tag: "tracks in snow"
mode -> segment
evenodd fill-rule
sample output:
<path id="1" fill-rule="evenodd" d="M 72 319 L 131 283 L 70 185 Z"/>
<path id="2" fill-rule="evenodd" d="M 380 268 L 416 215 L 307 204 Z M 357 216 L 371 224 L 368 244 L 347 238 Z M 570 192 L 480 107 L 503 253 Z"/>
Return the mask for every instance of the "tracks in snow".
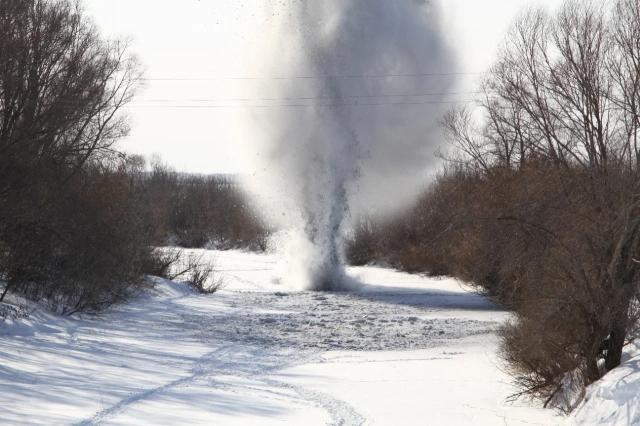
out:
<path id="1" fill-rule="evenodd" d="M 306 401 L 323 409 L 328 412 L 331 418 L 331 422 L 328 426 L 359 426 L 365 424 L 365 418 L 356 411 L 355 409 L 345 402 L 334 398 L 327 394 L 314 391 L 275 380 L 266 379 L 264 382 L 275 387 L 292 390 L 302 397 Z"/>
<path id="2" fill-rule="evenodd" d="M 474 295 L 427 293 L 396 294 L 392 293 L 354 294 L 282 293 L 231 290 L 215 294 L 212 305 L 202 304 L 200 296 L 175 294 L 147 308 L 145 315 L 157 318 L 152 330 L 173 330 L 177 336 L 191 338 L 210 346 L 213 341 L 218 347 L 191 361 L 190 369 L 159 386 L 139 390 L 76 425 L 98 425 L 113 420 L 133 406 L 178 393 L 185 387 L 205 387 L 239 395 L 250 391 L 269 395 L 266 399 L 290 400 L 325 410 L 330 415 L 330 425 L 364 425 L 365 419 L 348 404 L 329 395 L 273 379 L 272 373 L 296 365 L 320 361 L 317 355 L 327 350 L 383 350 L 414 349 L 438 346 L 445 342 L 473 335 L 491 332 L 496 323 L 460 318 L 432 318 L 429 312 L 449 308 L 491 309 L 490 305 L 481 305 Z M 241 277 L 233 277 L 248 286 L 252 281 Z M 153 314 L 164 311 L 163 316 Z"/>
<path id="3" fill-rule="evenodd" d="M 132 406 L 177 390 L 182 387 L 199 384 L 224 391 L 242 394 L 247 390 L 256 390 L 256 385 L 250 386 L 237 383 L 230 384 L 215 378 L 222 376 L 229 375 L 263 385 L 270 389 L 269 392 L 278 396 L 291 398 L 291 394 L 297 395 L 297 400 L 303 404 L 323 409 L 330 415 L 330 426 L 356 426 L 364 424 L 365 419 L 348 404 L 324 393 L 314 391 L 269 378 L 270 374 L 295 364 L 300 364 L 316 360 L 316 353 L 300 353 L 296 355 L 279 352 L 264 352 L 264 348 L 255 347 L 248 349 L 237 344 L 228 344 L 207 353 L 195 361 L 188 375 L 153 388 L 142 390 L 123 399 L 112 406 L 95 413 L 92 417 L 76 423 L 76 426 L 90 426 L 103 424 L 123 413 Z"/>

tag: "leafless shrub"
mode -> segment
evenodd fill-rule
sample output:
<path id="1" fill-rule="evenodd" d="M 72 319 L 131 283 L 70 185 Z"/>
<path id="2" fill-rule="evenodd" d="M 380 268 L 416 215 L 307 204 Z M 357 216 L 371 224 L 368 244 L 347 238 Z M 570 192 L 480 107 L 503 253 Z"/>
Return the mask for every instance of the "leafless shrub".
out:
<path id="1" fill-rule="evenodd" d="M 638 288 L 638 264 L 634 261 L 640 249 L 640 200 L 637 145 L 640 56 L 640 6 L 635 0 L 614 2 L 612 12 L 600 3 L 567 1 L 554 17 L 539 9 L 530 10 L 516 23 L 483 86 L 485 94 L 481 104 L 487 120 L 482 130 L 473 129 L 463 113 L 449 115 L 446 128 L 476 169 L 482 171 L 483 185 L 493 197 L 479 198 L 482 211 L 474 217 L 488 219 L 493 225 L 478 225 L 478 229 L 493 229 L 493 236 L 481 235 L 480 242 L 495 260 L 496 292 L 516 309 L 517 321 L 504 329 L 504 353 L 523 392 L 553 402 L 564 389 L 567 374 L 575 375 L 572 383 L 586 386 L 620 364 L 622 350 L 634 323 L 633 307 Z"/>
<path id="2" fill-rule="evenodd" d="M 213 266 L 209 264 L 197 263 L 192 268 L 188 280 L 189 284 L 200 293 L 205 294 L 211 294 L 217 292 L 222 286 L 222 282 L 219 278 L 214 276 L 215 272 Z"/>
<path id="3" fill-rule="evenodd" d="M 183 256 L 183 250 L 172 248 L 157 248 L 152 250 L 152 256 L 149 257 L 147 266 L 145 264 L 145 273 L 152 276 L 160 277 L 171 280 L 176 279 L 175 270 L 179 264 Z"/>
<path id="4" fill-rule="evenodd" d="M 11 289 L 33 299 L 43 299 L 63 313 L 100 309 L 126 297 L 130 288 L 139 282 L 142 260 L 149 255 L 146 237 L 135 195 L 119 154 L 113 150 L 113 144 L 128 131 L 126 120 L 120 111 L 132 98 L 139 75 L 134 58 L 129 54 L 125 43 L 104 40 L 85 16 L 79 4 L 64 0 L 0 1 L 0 211 L 0 270 L 6 281 L 1 298 Z"/>
<path id="5" fill-rule="evenodd" d="M 346 256 L 351 265 L 365 265 L 375 260 L 380 251 L 376 246 L 377 243 L 375 230 L 373 229 L 374 225 L 370 220 L 362 220 L 355 228 L 351 237 L 347 240 L 346 249 Z"/>
<path id="6" fill-rule="evenodd" d="M 26 306 L 22 305 L 11 304 L 0 302 L 0 323 L 4 321 L 9 320 L 14 321 L 20 319 L 27 318 L 30 314 L 29 310 Z"/>
<path id="7" fill-rule="evenodd" d="M 623 347 L 637 333 L 640 278 L 640 182 L 638 137 L 640 128 L 640 4 L 635 0 L 620 0 L 608 4 L 570 0 L 553 16 L 540 9 L 529 9 L 515 24 L 482 87 L 484 94 L 478 102 L 486 120 L 477 124 L 472 110 L 453 110 L 442 122 L 452 144 L 449 167 L 413 209 L 386 224 L 375 224 L 375 235 L 365 235 L 361 243 L 368 247 L 386 247 L 373 255 L 404 269 L 455 275 L 478 285 L 497 300 L 515 311 L 516 320 L 503 329 L 503 354 L 521 391 L 518 396 L 532 396 L 570 410 L 576 401 L 566 395 L 579 396 L 586 386 L 620 364 Z"/>
<path id="8" fill-rule="evenodd" d="M 9 248 L 2 259 L 2 266 L 7 278 L 7 288 L 31 299 L 44 301 L 63 314 L 71 314 L 80 311 L 95 311 L 103 309 L 116 302 L 126 300 L 133 290 L 143 285 L 143 272 L 153 255 L 150 245 L 150 237 L 139 206 L 139 199 L 132 187 L 126 170 L 93 167 L 77 172 L 65 187 L 64 197 L 42 209 L 31 222 L 15 224 L 4 236 L 4 242 Z"/>
<path id="9" fill-rule="evenodd" d="M 189 254 L 186 259 L 183 257 L 181 262 L 177 264 L 177 267 L 172 274 L 171 280 L 182 279 L 186 282 L 198 292 L 204 294 L 212 294 L 219 290 L 223 284 L 222 280 L 216 274 L 213 262 L 204 260 L 204 255 Z"/>

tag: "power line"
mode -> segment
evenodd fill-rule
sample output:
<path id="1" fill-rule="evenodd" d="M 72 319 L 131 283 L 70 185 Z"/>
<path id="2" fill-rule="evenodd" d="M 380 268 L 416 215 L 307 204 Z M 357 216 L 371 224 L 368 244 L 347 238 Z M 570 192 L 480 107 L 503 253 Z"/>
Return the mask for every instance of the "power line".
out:
<path id="1" fill-rule="evenodd" d="M 467 92 L 434 92 L 416 93 L 386 94 L 342 95 L 344 96 L 301 96 L 279 97 L 258 97 L 254 98 L 248 97 L 226 98 L 210 98 L 178 99 L 164 98 L 138 99 L 132 103 L 135 105 L 156 104 L 159 106 L 168 106 L 165 104 L 171 102 L 181 105 L 184 103 L 194 103 L 199 104 L 203 103 L 240 102 L 264 102 L 287 101 L 302 101 L 354 99 L 380 99 L 403 98 L 416 98 L 436 96 L 467 96 L 487 93 L 482 91 L 469 91 Z M 57 103 L 73 105 L 86 102 L 82 100 L 65 100 L 55 102 Z M 220 106 L 248 106 L 243 104 L 217 105 Z M 435 102 L 450 102 L 455 100 L 440 100 Z M 299 106 L 315 106 L 312 104 L 302 104 Z M 194 105 L 194 107 L 207 107 L 207 105 Z M 263 106 L 279 106 L 277 105 L 269 104 Z M 336 104 L 337 105 L 344 104 L 344 102 Z M 358 104 L 356 101 L 351 104 Z"/>
<path id="2" fill-rule="evenodd" d="M 404 74 L 400 73 L 394 74 L 346 74 L 295 76 L 249 76 L 207 77 L 164 77 L 140 78 L 144 81 L 213 81 L 225 80 L 303 80 L 326 79 L 370 79 L 393 78 L 410 78 L 433 77 L 455 76 L 468 75 L 481 75 L 487 72 L 441 72 L 437 73 L 431 72 L 429 73 L 408 73 Z"/>
<path id="3" fill-rule="evenodd" d="M 153 99 L 145 99 L 139 101 L 149 103 L 178 102 L 192 102 L 196 103 L 213 102 L 247 102 L 270 101 L 318 100 L 322 100 L 339 98 L 344 99 L 363 99 L 386 98 L 418 97 L 439 96 L 454 96 L 483 94 L 484 92 L 478 91 L 473 92 L 453 92 L 431 93 L 401 94 L 357 95 L 331 96 L 316 96 L 286 97 L 242 98 L 194 99 L 186 99 L 182 100 L 176 99 L 161 98 Z"/>
<path id="4" fill-rule="evenodd" d="M 125 108 L 162 108 L 185 109 L 222 109 L 245 108 L 305 108 L 347 107 L 383 106 L 399 106 L 422 105 L 462 104 L 466 104 L 475 103 L 475 100 L 459 100 L 457 101 L 436 101 L 414 102 L 391 102 L 361 103 L 357 102 L 349 103 L 313 104 L 291 104 L 269 105 L 248 105 L 244 104 L 240 105 L 140 105 L 130 104 Z"/>

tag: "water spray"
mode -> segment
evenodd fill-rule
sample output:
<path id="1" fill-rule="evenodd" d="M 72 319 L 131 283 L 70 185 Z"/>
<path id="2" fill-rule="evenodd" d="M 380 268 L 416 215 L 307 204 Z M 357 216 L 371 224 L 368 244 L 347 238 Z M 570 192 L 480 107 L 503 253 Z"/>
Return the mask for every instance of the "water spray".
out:
<path id="1" fill-rule="evenodd" d="M 283 279 L 299 287 L 316 290 L 333 291 L 349 289 L 353 285 L 344 272 L 344 237 L 354 223 L 363 216 L 381 217 L 406 206 L 419 192 L 434 161 L 434 153 L 439 142 L 437 121 L 447 105 L 445 93 L 452 88 L 454 63 L 450 50 L 443 40 L 439 7 L 435 3 L 422 0 L 327 0 L 317 1 L 286 0 L 267 2 L 264 11 L 264 26 L 259 32 L 265 44 L 256 57 L 256 69 L 267 70 L 271 77 L 262 82 L 262 88 L 273 99 L 261 111 L 252 111 L 248 121 L 258 136 L 245 148 L 254 170 L 247 180 L 247 187 L 260 212 L 284 232 L 277 238 L 278 248 L 287 254 Z"/>

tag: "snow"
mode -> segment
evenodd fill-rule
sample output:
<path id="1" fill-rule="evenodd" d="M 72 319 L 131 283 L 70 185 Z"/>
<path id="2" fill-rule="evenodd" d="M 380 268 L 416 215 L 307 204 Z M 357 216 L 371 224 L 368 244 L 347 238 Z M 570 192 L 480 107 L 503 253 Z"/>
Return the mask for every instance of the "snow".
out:
<path id="1" fill-rule="evenodd" d="M 586 394 L 585 399 L 572 416 L 573 424 L 588 425 L 640 425 L 640 342 L 636 340 L 635 344 L 630 345 L 625 352 L 625 359 L 621 366 L 611 371 L 600 380 L 589 387 Z"/>
<path id="2" fill-rule="evenodd" d="M 454 279 L 433 279 L 377 267 L 349 268 L 349 274 L 364 283 L 360 291 L 328 294 L 288 291 L 273 280 L 280 263 L 274 256 L 238 252 L 197 251 L 214 261 L 225 286 L 212 296 L 195 294 L 185 285 L 155 278 L 155 289 L 98 316 L 80 315 L 65 319 L 36 309 L 28 318 L 17 318 L 0 325 L 0 424 L 209 425 L 322 425 L 327 424 L 358 425 L 557 424 L 564 420 L 552 412 L 526 403 L 508 404 L 504 400 L 514 392 L 498 358 L 495 328 L 509 315 Z"/>
<path id="3" fill-rule="evenodd" d="M 497 360 L 494 353 L 487 349 L 487 337 L 465 339 L 458 345 L 411 351 L 354 352 L 334 352 L 326 354 L 317 362 L 287 369 L 279 373 L 278 378 L 302 387 L 327 394 L 349 403 L 354 411 L 373 425 L 496 425 L 553 424 L 555 420 L 549 412 L 533 409 L 522 404 L 509 406 L 505 404 L 504 397 L 513 392 L 504 376 L 496 371 Z M 490 339 L 491 346 L 495 344 L 495 338 Z"/>

